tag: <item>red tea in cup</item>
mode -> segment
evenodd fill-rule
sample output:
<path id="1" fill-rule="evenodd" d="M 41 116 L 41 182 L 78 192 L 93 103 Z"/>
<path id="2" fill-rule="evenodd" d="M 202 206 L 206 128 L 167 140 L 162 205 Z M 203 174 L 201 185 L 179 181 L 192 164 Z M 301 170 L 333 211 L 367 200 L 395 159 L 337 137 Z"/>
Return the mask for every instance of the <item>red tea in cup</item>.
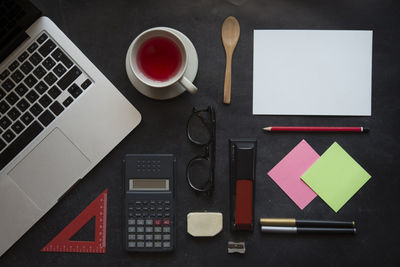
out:
<path id="1" fill-rule="evenodd" d="M 163 82 L 168 80 L 176 75 L 179 71 L 181 67 L 182 61 L 182 57 L 180 49 L 176 43 L 172 40 L 166 37 L 161 36 L 157 36 L 148 39 L 139 47 L 137 55 L 137 64 L 142 73 L 150 79 L 153 80 Z"/>

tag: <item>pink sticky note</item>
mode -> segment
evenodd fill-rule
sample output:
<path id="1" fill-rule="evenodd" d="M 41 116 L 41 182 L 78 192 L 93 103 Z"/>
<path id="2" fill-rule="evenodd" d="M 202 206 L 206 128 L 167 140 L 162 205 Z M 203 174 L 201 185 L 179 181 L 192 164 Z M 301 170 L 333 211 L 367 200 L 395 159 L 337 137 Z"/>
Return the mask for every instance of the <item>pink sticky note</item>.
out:
<path id="1" fill-rule="evenodd" d="M 303 182 L 300 178 L 313 164 L 319 157 L 319 156 L 311 146 L 304 140 L 303 140 L 295 147 L 273 168 L 267 173 L 289 197 L 302 209 L 310 203 L 316 196 L 315 192 Z"/>

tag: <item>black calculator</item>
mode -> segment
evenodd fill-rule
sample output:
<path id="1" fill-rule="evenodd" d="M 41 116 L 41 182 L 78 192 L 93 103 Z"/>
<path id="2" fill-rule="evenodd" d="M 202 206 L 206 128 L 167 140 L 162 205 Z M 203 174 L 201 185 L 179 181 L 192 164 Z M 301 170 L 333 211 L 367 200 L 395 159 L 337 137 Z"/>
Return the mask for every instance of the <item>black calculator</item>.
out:
<path id="1" fill-rule="evenodd" d="M 174 250 L 176 241 L 175 220 L 175 209 L 174 184 L 176 169 L 176 160 L 173 154 L 130 154 L 125 156 L 123 163 L 123 187 L 124 191 L 123 224 L 123 239 L 124 247 L 127 251 L 146 252 L 165 252 Z"/>

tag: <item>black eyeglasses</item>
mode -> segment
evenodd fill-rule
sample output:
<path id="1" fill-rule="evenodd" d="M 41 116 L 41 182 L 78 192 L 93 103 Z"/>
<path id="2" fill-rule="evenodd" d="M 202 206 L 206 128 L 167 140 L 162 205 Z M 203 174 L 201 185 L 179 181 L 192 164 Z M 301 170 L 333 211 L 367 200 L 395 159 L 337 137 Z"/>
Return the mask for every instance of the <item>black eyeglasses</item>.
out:
<path id="1" fill-rule="evenodd" d="M 207 192 L 210 196 L 214 188 L 215 168 L 215 157 L 216 135 L 216 119 L 214 107 L 210 106 L 206 109 L 199 109 L 193 108 L 192 113 L 188 121 L 186 130 L 188 139 L 194 144 L 203 148 L 203 153 L 194 157 L 189 162 L 186 169 L 186 176 L 189 186 L 194 190 L 198 192 Z"/>

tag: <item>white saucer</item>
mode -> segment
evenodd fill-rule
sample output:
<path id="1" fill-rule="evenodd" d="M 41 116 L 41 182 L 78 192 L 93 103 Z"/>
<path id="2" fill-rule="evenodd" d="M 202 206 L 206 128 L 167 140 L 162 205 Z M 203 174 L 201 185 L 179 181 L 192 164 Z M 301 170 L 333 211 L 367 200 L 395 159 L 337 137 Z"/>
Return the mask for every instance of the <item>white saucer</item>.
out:
<path id="1" fill-rule="evenodd" d="M 130 63 L 129 56 L 132 50 L 133 44 L 131 44 L 127 52 L 126 59 L 126 70 L 128 77 L 132 84 L 139 92 L 148 97 L 153 99 L 160 100 L 164 100 L 176 97 L 186 91 L 185 88 L 178 83 L 172 85 L 164 88 L 159 88 L 151 87 L 147 85 L 142 83 L 136 76 L 133 72 Z M 198 58 L 196 50 L 194 46 L 190 40 L 182 33 L 176 30 L 170 28 L 166 28 L 171 30 L 175 33 L 182 39 L 187 52 L 188 65 L 186 70 L 184 76 L 192 82 L 193 82 L 196 76 L 198 69 Z M 159 27 L 162 29 L 167 27 Z"/>

